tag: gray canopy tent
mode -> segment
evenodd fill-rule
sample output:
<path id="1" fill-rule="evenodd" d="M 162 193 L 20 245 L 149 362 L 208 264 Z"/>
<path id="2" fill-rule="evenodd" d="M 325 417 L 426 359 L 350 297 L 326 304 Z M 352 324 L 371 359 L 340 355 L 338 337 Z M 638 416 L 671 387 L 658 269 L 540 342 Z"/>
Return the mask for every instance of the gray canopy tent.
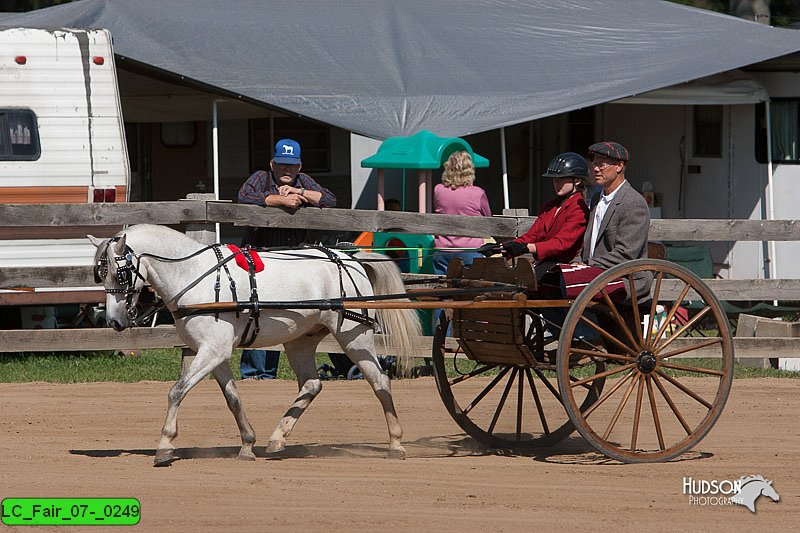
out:
<path id="1" fill-rule="evenodd" d="M 298 2 L 291 0 L 240 0 L 232 4 L 212 0 L 82 0 L 37 11 L 2 16 L 0 24 L 7 26 L 108 28 L 121 64 L 128 62 L 204 86 L 211 91 L 327 123 L 376 139 L 412 134 L 424 129 L 446 136 L 460 136 L 503 127 L 672 86 L 800 50 L 800 31 L 776 28 L 660 0 L 507 0 L 342 0 L 334 2 Z"/>

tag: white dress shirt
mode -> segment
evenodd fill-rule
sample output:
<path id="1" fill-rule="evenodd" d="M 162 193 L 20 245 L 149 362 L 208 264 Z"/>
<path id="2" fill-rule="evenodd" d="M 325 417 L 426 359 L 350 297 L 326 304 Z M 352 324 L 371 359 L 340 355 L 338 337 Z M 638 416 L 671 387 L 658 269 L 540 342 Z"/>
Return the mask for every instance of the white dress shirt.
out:
<path id="1" fill-rule="evenodd" d="M 621 188 L 619 185 L 613 192 L 608 195 L 603 194 L 600 199 L 596 207 L 592 230 L 590 252 L 589 256 L 592 257 L 594 253 L 600 228 L 602 224 L 602 221 L 608 208 L 614 197 Z"/>

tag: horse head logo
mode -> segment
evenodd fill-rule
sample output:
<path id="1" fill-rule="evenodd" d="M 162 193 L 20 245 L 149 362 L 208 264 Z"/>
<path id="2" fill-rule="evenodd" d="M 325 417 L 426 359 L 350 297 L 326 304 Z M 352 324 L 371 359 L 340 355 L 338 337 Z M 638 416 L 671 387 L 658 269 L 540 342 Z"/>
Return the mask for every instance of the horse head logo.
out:
<path id="1" fill-rule="evenodd" d="M 740 478 L 739 482 L 741 487 L 740 491 L 735 495 L 731 497 L 731 502 L 741 505 L 746 506 L 751 512 L 755 513 L 755 503 L 759 496 L 766 496 L 777 502 L 780 500 L 780 496 L 772 486 L 772 481 L 766 479 L 762 476 L 758 475 L 756 476 L 747 476 Z"/>

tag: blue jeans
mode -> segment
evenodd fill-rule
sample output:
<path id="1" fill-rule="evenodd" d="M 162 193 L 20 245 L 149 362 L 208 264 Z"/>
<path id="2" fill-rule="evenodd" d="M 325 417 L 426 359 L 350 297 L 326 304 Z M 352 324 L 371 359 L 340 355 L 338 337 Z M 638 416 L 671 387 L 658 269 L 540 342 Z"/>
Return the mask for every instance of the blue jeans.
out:
<path id="1" fill-rule="evenodd" d="M 471 266 L 475 258 L 482 257 L 482 254 L 474 251 L 459 251 L 455 252 L 435 251 L 433 257 L 433 270 L 436 275 L 442 275 L 446 274 L 449 263 L 452 259 L 457 257 L 461 259 L 465 266 Z"/>
<path id="2" fill-rule="evenodd" d="M 460 258 L 463 262 L 465 266 L 471 266 L 475 258 L 483 257 L 483 255 L 474 251 L 460 251 L 456 252 L 436 251 L 433 256 L 433 270 L 436 275 L 445 275 L 450 261 L 455 258 Z M 435 309 L 432 318 L 432 324 L 434 331 L 438 324 L 440 315 L 444 311 L 440 309 Z M 447 335 L 452 336 L 452 325 L 449 325 Z"/>
<path id="3" fill-rule="evenodd" d="M 272 350 L 263 350 L 243 349 L 240 365 L 240 371 L 242 379 L 252 378 L 257 379 L 272 379 L 276 378 L 280 352 Z"/>

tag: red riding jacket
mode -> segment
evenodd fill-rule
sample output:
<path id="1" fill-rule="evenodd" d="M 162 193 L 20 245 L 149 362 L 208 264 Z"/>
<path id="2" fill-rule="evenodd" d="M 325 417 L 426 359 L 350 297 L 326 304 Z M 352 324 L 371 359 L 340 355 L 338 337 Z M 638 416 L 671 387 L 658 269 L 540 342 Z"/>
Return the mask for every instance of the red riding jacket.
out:
<path id="1" fill-rule="evenodd" d="M 548 260 L 563 263 L 569 263 L 578 255 L 582 247 L 584 234 L 588 223 L 589 209 L 581 194 L 574 194 L 563 201 L 559 210 L 560 199 L 555 199 L 544 204 L 537 219 L 529 230 L 515 241 L 528 244 L 535 243 L 537 252 L 536 259 L 540 261 Z"/>

